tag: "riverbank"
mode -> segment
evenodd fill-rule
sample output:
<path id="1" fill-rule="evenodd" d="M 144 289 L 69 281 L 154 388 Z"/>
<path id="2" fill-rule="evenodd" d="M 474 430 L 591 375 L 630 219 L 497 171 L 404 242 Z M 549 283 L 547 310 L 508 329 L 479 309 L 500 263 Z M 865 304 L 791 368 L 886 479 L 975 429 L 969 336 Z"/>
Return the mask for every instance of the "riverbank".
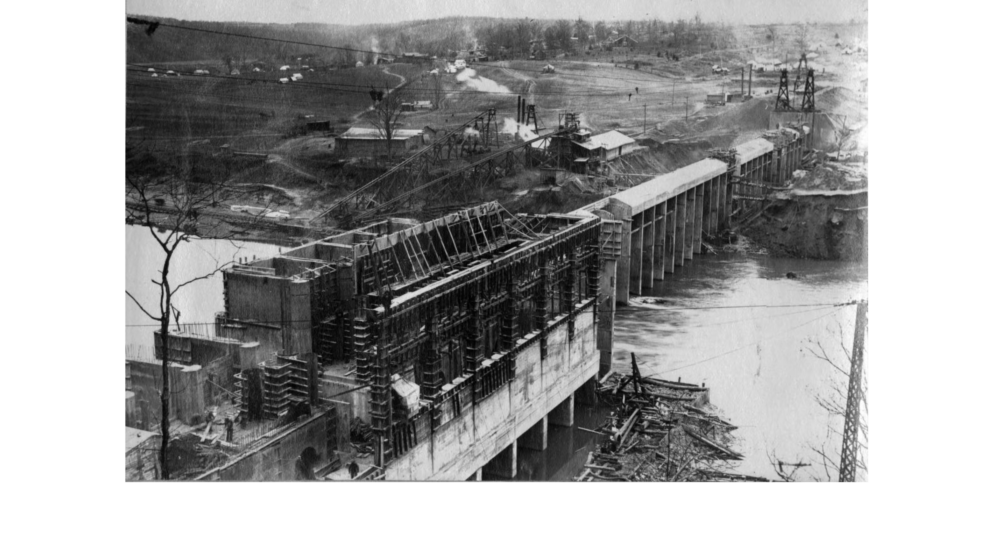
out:
<path id="1" fill-rule="evenodd" d="M 860 262 L 867 262 L 868 192 L 867 164 L 863 162 L 826 162 L 806 170 L 795 171 L 791 186 L 771 194 L 771 200 L 761 215 L 736 231 L 774 256 L 783 257 Z"/>

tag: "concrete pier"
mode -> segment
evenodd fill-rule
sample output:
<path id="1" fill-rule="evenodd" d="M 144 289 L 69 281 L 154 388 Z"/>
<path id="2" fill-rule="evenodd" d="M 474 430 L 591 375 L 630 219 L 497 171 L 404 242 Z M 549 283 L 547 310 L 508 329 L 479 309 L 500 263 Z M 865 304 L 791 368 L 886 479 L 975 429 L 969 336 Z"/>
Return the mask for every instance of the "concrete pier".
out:
<path id="1" fill-rule="evenodd" d="M 677 260 L 676 255 L 677 220 L 678 216 L 677 205 L 677 199 L 675 197 L 667 200 L 666 205 L 667 220 L 666 229 L 665 260 L 665 272 L 674 274 Z"/>
<path id="2" fill-rule="evenodd" d="M 705 216 L 706 198 L 706 184 L 700 184 L 695 189 L 696 208 L 695 227 L 693 245 L 693 254 L 701 254 L 703 234 L 706 226 Z"/>
<path id="3" fill-rule="evenodd" d="M 650 288 L 653 286 L 656 242 L 655 231 L 655 209 L 651 208 L 642 212 L 642 232 L 643 248 L 642 271 L 641 288 Z"/>
<path id="4" fill-rule="evenodd" d="M 547 416 L 549 424 L 555 426 L 572 427 L 574 423 L 574 415 L 575 393 L 556 406 Z"/>
<path id="5" fill-rule="evenodd" d="M 654 280 L 663 280 L 665 275 L 665 254 L 667 245 L 666 236 L 667 226 L 666 201 L 654 207 L 655 229 L 655 240 L 653 266 L 653 276 Z"/>
<path id="6" fill-rule="evenodd" d="M 696 189 L 692 188 L 686 192 L 687 208 L 688 213 L 685 230 L 685 249 L 684 258 L 687 260 L 693 260 L 696 239 L 700 241 L 700 225 L 698 221 L 700 214 L 698 207 L 698 202 Z"/>
<path id="7" fill-rule="evenodd" d="M 674 242 L 675 248 L 675 266 L 680 267 L 684 265 L 686 243 L 687 219 L 687 199 L 685 193 L 674 198 L 676 210 L 676 218 L 675 222 L 676 228 L 676 237 Z"/>
<path id="8" fill-rule="evenodd" d="M 631 277 L 632 229 L 632 216 L 631 207 L 611 197 L 604 205 L 604 209 L 612 214 L 615 220 L 622 222 L 622 242 L 621 255 L 616 263 L 616 288 L 615 293 L 616 301 L 627 305 L 631 281 Z"/>
<path id="9" fill-rule="evenodd" d="M 600 354 L 599 373 L 602 376 L 611 370 L 612 358 L 614 347 L 614 318 L 616 307 L 616 280 L 618 262 L 606 259 L 602 264 L 599 285 L 600 298 L 598 304 L 598 312 L 599 318 L 597 334 L 597 347 Z"/>
<path id="10" fill-rule="evenodd" d="M 719 218 L 720 188 L 720 179 L 716 178 L 709 183 L 710 195 L 710 212 L 708 233 L 713 236 L 718 232 Z"/>

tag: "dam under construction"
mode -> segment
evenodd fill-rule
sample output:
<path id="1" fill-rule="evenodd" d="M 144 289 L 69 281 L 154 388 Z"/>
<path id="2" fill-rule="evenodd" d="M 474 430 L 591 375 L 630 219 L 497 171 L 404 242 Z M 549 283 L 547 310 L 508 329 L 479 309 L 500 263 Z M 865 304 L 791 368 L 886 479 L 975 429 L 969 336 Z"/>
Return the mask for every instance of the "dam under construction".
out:
<path id="1" fill-rule="evenodd" d="M 210 328 L 182 327 L 166 337 L 156 335 L 156 358 L 177 362 L 175 383 L 193 387 L 175 395 L 173 416 L 203 441 L 210 439 L 215 410 L 227 414 L 226 441 L 214 436 L 215 449 L 227 452 L 214 463 L 195 465 L 186 477 L 202 480 L 362 479 L 367 480 L 517 480 L 519 459 L 547 450 L 551 429 L 574 427 L 575 407 L 596 407 L 614 362 L 616 309 L 679 272 L 707 248 L 707 242 L 762 214 L 772 192 L 788 188 L 796 171 L 814 161 L 808 129 L 791 124 L 729 149 L 713 149 L 710 157 L 600 199 L 567 214 L 513 214 L 493 201 L 424 221 L 392 216 L 268 256 L 243 259 L 222 272 L 223 309 Z M 126 420 L 138 429 L 148 428 L 156 379 L 147 357 L 127 360 L 132 401 Z M 580 129 L 574 124 L 524 144 L 520 161 L 558 160 L 559 138 L 571 139 Z M 677 381 L 659 384 L 679 391 L 701 387 Z M 511 149 L 485 158 L 489 163 L 516 152 Z M 531 146 L 541 140 L 548 143 L 543 153 Z M 346 199 L 330 211 L 348 206 Z"/>

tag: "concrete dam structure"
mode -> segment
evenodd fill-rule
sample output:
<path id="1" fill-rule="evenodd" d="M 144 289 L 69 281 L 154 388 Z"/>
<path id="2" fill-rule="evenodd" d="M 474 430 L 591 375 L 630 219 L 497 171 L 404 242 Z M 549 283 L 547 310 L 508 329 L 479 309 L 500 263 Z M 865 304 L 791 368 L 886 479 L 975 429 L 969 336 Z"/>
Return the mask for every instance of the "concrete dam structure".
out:
<path id="1" fill-rule="evenodd" d="M 716 150 L 713 158 L 704 159 L 583 207 L 578 212 L 606 211 L 623 224 L 622 233 L 630 236 L 623 243 L 617 269 L 616 303 L 627 305 L 630 292 L 639 294 L 643 288 L 651 288 L 655 280 L 662 280 L 702 251 L 702 241 L 705 236 L 713 236 L 731 227 L 733 221 L 761 212 L 767 191 L 790 182 L 793 173 L 802 163 L 806 132 L 793 129 L 784 129 L 771 132 L 729 150 Z"/>
<path id="2" fill-rule="evenodd" d="M 311 243 L 272 258 L 234 266 L 224 273 L 226 311 L 217 317 L 218 334 L 244 341 L 252 339 L 276 359 L 240 371 L 241 412 L 265 417 L 308 400 L 310 385 L 297 382 L 315 368 L 305 365 L 288 380 L 280 368 L 284 355 L 295 355 L 295 362 L 318 363 L 316 400 L 350 402 L 352 416 L 370 420 L 374 455 L 368 478 L 462 480 L 485 473 L 500 478 L 514 477 L 517 438 L 527 436 L 543 449 L 547 425 L 572 425 L 575 392 L 595 380 L 601 360 L 610 362 L 611 319 L 597 320 L 602 277 L 615 275 L 616 256 L 602 250 L 602 238 L 613 236 L 615 222 L 594 214 L 514 216 L 492 202 L 426 223 L 393 219 Z M 364 401 L 340 393 L 366 391 Z"/>
<path id="3" fill-rule="evenodd" d="M 802 161 L 803 132 L 784 128 L 658 177 L 568 214 L 514 215 L 492 202 L 426 222 L 393 218 L 313 242 L 272 257 L 235 265 L 224 272 L 225 311 L 217 316 L 215 334 L 251 351 L 246 358 L 223 360 L 211 372 L 217 376 L 233 373 L 241 418 L 278 421 L 282 425 L 222 468 L 205 474 L 204 479 L 284 479 L 342 465 L 351 452 L 346 429 L 355 421 L 370 423 L 370 460 L 355 479 L 424 480 L 513 479 L 517 474 L 518 449 L 546 450 L 549 427 L 573 426 L 575 401 L 594 402 L 596 379 L 611 370 L 615 307 L 700 254 L 703 240 L 760 211 L 768 189 L 785 185 Z M 274 470 L 268 460 L 294 461 L 299 467 Z"/>

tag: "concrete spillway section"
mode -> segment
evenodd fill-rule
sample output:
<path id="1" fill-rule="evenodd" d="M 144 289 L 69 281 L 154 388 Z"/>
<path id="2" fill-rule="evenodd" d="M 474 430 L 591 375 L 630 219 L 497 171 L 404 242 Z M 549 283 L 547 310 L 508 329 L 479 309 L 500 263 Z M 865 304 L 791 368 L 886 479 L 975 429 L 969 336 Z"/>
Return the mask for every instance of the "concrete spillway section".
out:
<path id="1" fill-rule="evenodd" d="M 651 287 L 654 280 L 662 280 L 666 272 L 672 272 L 700 251 L 702 231 L 714 234 L 719 224 L 719 215 L 712 221 L 711 204 L 722 199 L 720 192 L 726 185 L 727 163 L 713 159 L 705 159 L 669 173 L 658 176 L 644 183 L 587 206 L 580 210 L 606 210 L 623 223 L 622 232 L 627 235 L 622 246 L 622 256 L 618 261 L 616 299 L 619 304 L 627 304 L 629 292 L 638 292 L 644 287 Z M 710 214 L 704 214 L 707 206 Z"/>
<path id="2" fill-rule="evenodd" d="M 644 183 L 585 206 L 577 212 L 608 211 L 622 224 L 623 244 L 617 266 L 616 302 L 627 305 L 630 293 L 640 293 L 642 289 L 652 287 L 654 281 L 661 280 L 701 252 L 703 239 L 730 227 L 730 219 L 755 212 L 762 208 L 768 187 L 786 182 L 802 160 L 801 134 L 793 130 L 784 129 L 744 143 L 717 155 L 724 160 L 709 158 L 654 178 Z"/>

